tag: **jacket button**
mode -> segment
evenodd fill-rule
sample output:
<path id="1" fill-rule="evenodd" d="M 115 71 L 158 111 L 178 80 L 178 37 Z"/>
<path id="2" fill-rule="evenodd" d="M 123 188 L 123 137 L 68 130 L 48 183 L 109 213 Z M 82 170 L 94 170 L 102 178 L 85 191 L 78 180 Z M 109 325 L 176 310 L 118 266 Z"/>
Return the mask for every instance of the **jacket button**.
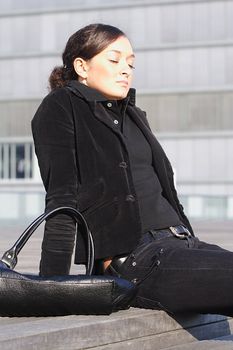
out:
<path id="1" fill-rule="evenodd" d="M 112 103 L 110 102 L 108 102 L 107 105 L 107 107 L 111 108 L 112 107 Z"/>
<path id="2" fill-rule="evenodd" d="M 135 201 L 135 197 L 132 195 L 127 195 L 126 197 L 126 201 L 134 202 Z"/>
<path id="3" fill-rule="evenodd" d="M 119 165 L 119 167 L 126 168 L 127 168 L 127 163 L 123 161 L 124 162 L 120 162 Z"/>
<path id="4" fill-rule="evenodd" d="M 118 120 L 115 119 L 114 121 L 114 125 L 115 123 L 117 125 L 119 123 Z"/>

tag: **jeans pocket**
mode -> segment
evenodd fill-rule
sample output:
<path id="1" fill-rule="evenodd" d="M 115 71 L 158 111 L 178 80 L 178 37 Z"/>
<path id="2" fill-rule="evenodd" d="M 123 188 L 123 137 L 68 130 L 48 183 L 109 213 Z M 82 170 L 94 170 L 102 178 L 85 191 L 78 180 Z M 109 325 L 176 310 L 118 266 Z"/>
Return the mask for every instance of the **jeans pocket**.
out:
<path id="1" fill-rule="evenodd" d="M 137 284 L 141 283 L 156 269 L 157 269 L 160 264 L 160 257 L 163 252 L 163 249 L 156 247 L 153 243 L 144 245 L 137 248 L 131 253 L 122 266 L 121 274 L 122 272 L 122 277 L 128 279 Z"/>

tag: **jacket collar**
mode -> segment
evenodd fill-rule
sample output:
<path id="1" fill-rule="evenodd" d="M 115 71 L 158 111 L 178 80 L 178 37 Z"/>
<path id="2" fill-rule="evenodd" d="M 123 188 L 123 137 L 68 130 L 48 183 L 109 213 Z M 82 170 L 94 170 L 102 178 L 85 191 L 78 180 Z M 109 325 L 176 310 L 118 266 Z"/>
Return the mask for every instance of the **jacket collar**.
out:
<path id="1" fill-rule="evenodd" d="M 70 87 L 73 92 L 80 97 L 84 98 L 86 101 L 90 102 L 94 102 L 94 101 L 98 102 L 102 102 L 106 101 L 117 102 L 114 100 L 110 100 L 108 99 L 97 90 L 89 87 L 83 84 L 76 80 L 71 80 L 68 84 L 67 86 Z M 136 90 L 133 88 L 131 88 L 128 93 L 127 97 L 121 100 L 122 101 L 127 102 L 126 101 L 131 105 L 135 106 L 135 100 Z"/>

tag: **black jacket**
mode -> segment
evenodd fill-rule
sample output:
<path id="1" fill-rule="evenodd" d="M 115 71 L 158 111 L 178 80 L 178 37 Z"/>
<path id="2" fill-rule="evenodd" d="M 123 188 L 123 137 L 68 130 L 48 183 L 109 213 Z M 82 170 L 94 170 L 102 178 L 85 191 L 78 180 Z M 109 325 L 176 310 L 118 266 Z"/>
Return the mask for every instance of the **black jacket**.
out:
<path id="1" fill-rule="evenodd" d="M 44 185 L 47 193 L 46 198 L 46 211 L 61 205 L 72 206 L 79 209 L 85 216 L 94 237 L 96 259 L 109 257 L 130 252 L 137 243 L 141 233 L 141 226 L 138 205 L 132 178 L 126 145 L 120 131 L 109 116 L 108 107 L 109 101 L 96 91 L 95 100 L 80 92 L 80 83 L 73 81 L 67 87 L 54 90 L 42 102 L 32 121 L 32 128 L 36 152 Z M 145 113 L 135 106 L 135 92 L 132 88 L 129 92 L 129 100 L 127 111 L 141 130 L 151 146 L 153 157 L 153 164 L 163 189 L 163 194 L 176 211 L 184 224 L 193 232 L 178 200 L 173 180 L 173 171 L 168 159 L 159 143 L 151 131 L 147 121 Z M 48 255 L 65 256 L 63 260 L 58 258 L 56 273 L 67 273 L 75 235 L 75 226 L 73 221 L 62 215 L 47 222 L 45 228 L 45 235 L 43 243 L 44 261 Z M 78 235 L 78 242 L 76 246 L 76 262 L 81 263 L 85 261 L 85 249 L 80 235 Z M 68 267 L 61 267 L 62 263 Z"/>

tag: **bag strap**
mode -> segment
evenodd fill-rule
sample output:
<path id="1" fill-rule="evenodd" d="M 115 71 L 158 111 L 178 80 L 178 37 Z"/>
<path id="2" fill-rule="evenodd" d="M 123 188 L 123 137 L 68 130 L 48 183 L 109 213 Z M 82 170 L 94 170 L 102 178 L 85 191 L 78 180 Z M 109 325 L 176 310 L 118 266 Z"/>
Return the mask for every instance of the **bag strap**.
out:
<path id="1" fill-rule="evenodd" d="M 86 221 L 82 214 L 77 210 L 71 207 L 63 207 L 59 207 L 51 211 L 42 214 L 38 217 L 28 226 L 15 243 L 10 249 L 3 254 L 1 261 L 6 264 L 9 268 L 13 269 L 17 263 L 17 257 L 19 253 L 33 233 L 43 221 L 48 219 L 58 214 L 66 214 L 73 218 L 77 222 L 75 223 L 81 224 L 84 233 L 86 237 L 85 238 L 87 241 L 87 265 L 86 274 L 91 275 L 93 270 L 94 262 L 94 254 L 95 256 L 93 238 Z"/>

